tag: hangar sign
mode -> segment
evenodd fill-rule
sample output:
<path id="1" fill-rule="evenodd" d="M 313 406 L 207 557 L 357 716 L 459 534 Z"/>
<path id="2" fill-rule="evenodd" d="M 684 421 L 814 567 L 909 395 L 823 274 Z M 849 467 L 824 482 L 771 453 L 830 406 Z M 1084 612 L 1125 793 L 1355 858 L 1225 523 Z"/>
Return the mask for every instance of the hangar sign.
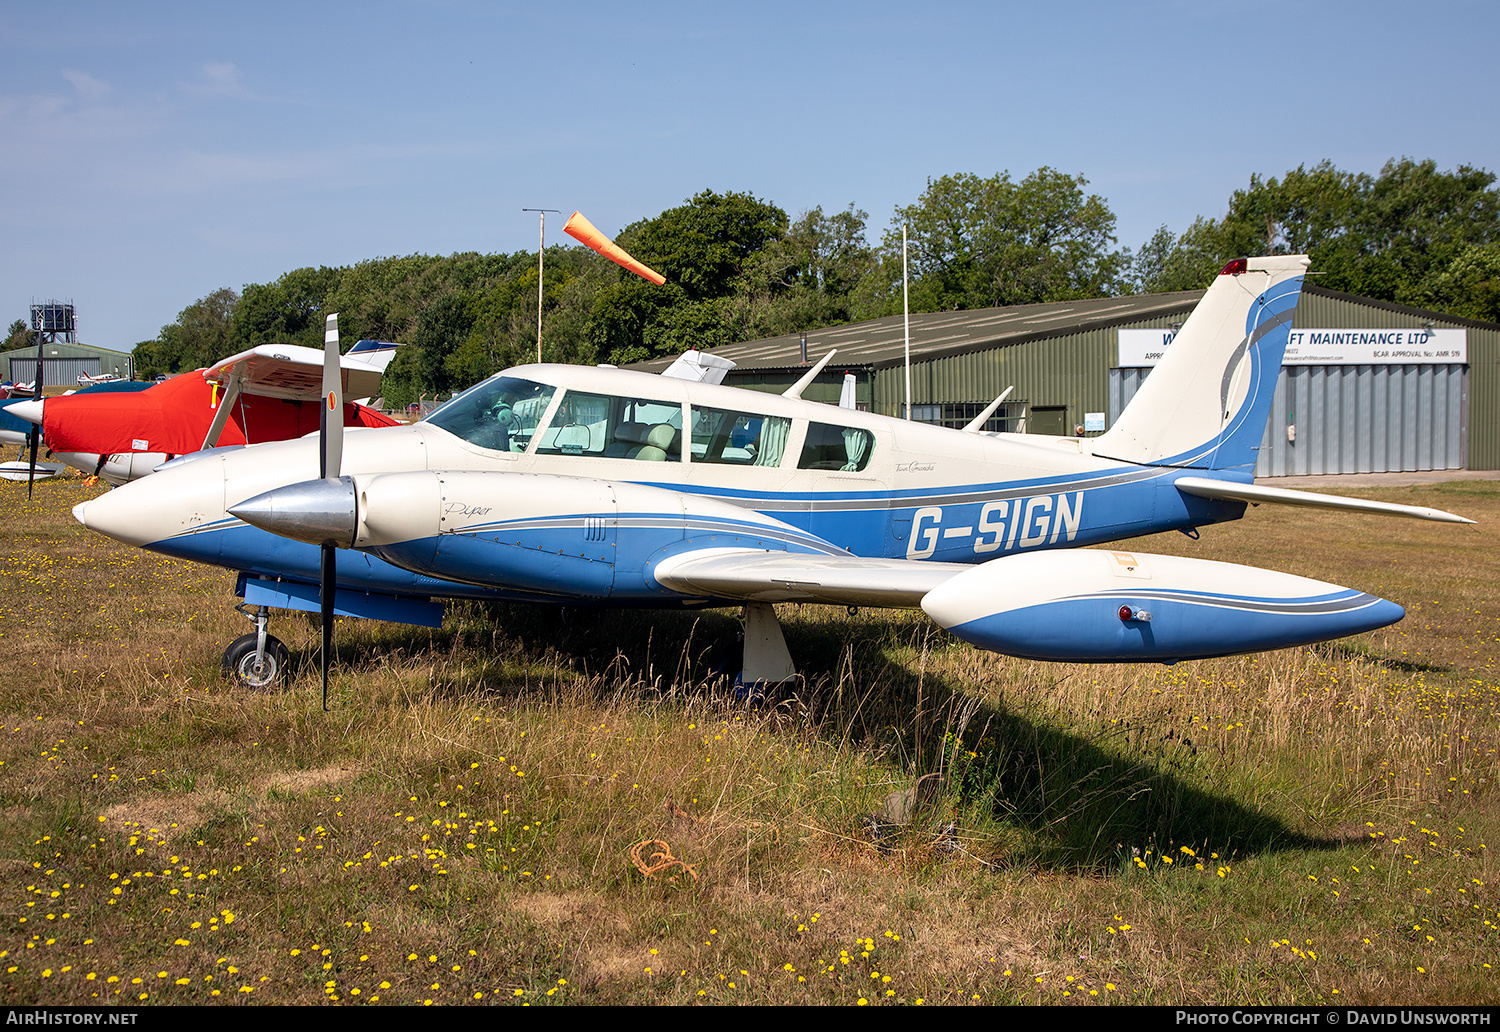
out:
<path id="1" fill-rule="evenodd" d="M 1295 329 L 1291 331 L 1283 360 L 1283 365 L 1362 365 L 1467 364 L 1467 333 L 1466 329 L 1372 328 L 1368 329 Z M 1154 367 L 1170 345 L 1176 331 L 1169 329 L 1119 329 L 1119 368 Z"/>
<path id="2" fill-rule="evenodd" d="M 1118 329 L 1118 366 L 1122 368 L 1147 367 L 1156 365 L 1175 336 L 1177 330 L 1168 328 L 1151 329 Z"/>
<path id="3" fill-rule="evenodd" d="M 1463 329 L 1407 329 L 1295 329 L 1290 332 L 1283 365 L 1324 365 L 1467 364 L 1467 331 Z"/>

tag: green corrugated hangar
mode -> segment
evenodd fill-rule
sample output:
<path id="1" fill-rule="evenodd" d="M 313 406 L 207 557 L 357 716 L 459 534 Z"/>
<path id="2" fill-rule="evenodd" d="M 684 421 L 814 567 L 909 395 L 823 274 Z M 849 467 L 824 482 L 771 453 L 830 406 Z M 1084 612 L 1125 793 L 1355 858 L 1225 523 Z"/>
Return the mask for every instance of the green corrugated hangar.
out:
<path id="1" fill-rule="evenodd" d="M 1308 286 L 1302 291 L 1256 470 L 1257 476 L 1500 468 L 1500 420 L 1494 416 L 1500 379 L 1500 326 Z M 1111 425 L 1204 291 L 911 315 L 911 383 L 913 418 L 961 428 L 1009 386 L 1015 388 L 986 429 L 1095 436 Z M 725 384 L 773 392 L 783 391 L 832 348 L 838 353 L 804 397 L 836 404 L 846 373 L 855 376 L 857 407 L 898 416 L 905 398 L 903 317 L 896 316 L 715 348 L 713 354 L 735 362 Z M 658 372 L 669 363 L 662 358 L 631 367 Z"/>
<path id="2" fill-rule="evenodd" d="M 58 386 L 77 387 L 79 375 L 116 375 L 129 379 L 133 374 L 133 359 L 131 355 L 85 344 L 58 341 L 44 344 L 44 386 Z M 27 384 L 35 378 L 37 347 L 33 344 L 27 347 L 0 353 L 0 379 Z"/>

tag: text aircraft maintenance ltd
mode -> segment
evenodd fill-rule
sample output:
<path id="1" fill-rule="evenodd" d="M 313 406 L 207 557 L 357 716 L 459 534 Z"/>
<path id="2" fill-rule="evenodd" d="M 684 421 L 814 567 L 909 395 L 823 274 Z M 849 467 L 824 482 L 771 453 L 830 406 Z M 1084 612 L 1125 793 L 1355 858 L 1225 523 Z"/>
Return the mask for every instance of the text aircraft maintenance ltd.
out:
<path id="1" fill-rule="evenodd" d="M 1401 606 L 1354 589 L 1241 565 L 1079 546 L 1238 519 L 1250 501 L 1342 508 L 1454 522 L 1472 522 L 1440 511 L 1254 486 L 1252 472 L 1308 259 L 1304 255 L 1240 259 L 1224 268 L 1113 428 L 1090 439 L 945 428 L 805 401 L 799 395 L 817 369 L 780 397 L 691 379 L 692 362 L 666 377 L 604 367 L 531 365 L 508 369 L 464 392 L 420 423 L 342 433 L 335 413 L 321 443 L 311 438 L 205 454 L 79 505 L 74 514 L 88 528 L 152 551 L 241 571 L 239 589 L 258 626 L 225 655 L 245 683 L 269 683 L 281 674 L 288 652 L 266 633 L 267 606 L 324 610 L 326 660 L 333 613 L 435 625 L 447 598 L 489 598 L 570 605 L 745 606 L 745 682 L 786 680 L 794 671 L 770 604 L 783 601 L 921 608 L 942 627 L 984 649 L 1041 660 L 1167 662 L 1306 644 L 1379 628 L 1403 617 Z M 331 364 L 324 407 L 338 405 L 338 370 Z M 330 364 L 337 361 L 336 317 L 329 317 Z"/>

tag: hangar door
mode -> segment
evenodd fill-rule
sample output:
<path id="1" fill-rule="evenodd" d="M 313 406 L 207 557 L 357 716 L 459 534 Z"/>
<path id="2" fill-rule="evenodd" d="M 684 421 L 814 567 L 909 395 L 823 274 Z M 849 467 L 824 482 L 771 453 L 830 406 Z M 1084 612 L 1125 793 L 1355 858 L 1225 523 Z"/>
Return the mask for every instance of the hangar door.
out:
<path id="1" fill-rule="evenodd" d="M 1457 469 L 1466 465 L 1467 364 L 1414 364 L 1410 365 L 1288 365 L 1281 367 L 1255 473 L 1257 477 Z M 1151 369 L 1147 368 L 1115 368 L 1109 374 L 1109 426 L 1113 424 Z"/>
<path id="2" fill-rule="evenodd" d="M 57 386 L 77 387 L 80 374 L 95 376 L 100 372 L 100 359 L 79 357 L 47 357 L 44 362 L 44 387 Z M 32 358 L 11 358 L 10 363 L 10 375 L 12 380 L 18 383 L 27 383 L 35 379 L 36 359 Z"/>

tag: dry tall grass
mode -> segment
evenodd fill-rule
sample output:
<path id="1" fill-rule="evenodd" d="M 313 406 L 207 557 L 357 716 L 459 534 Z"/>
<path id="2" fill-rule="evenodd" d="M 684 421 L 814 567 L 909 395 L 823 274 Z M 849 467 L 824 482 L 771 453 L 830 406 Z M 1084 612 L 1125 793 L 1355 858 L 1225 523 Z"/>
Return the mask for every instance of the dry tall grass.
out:
<path id="1" fill-rule="evenodd" d="M 0 892 L 0 1003 L 828 1002 L 1279 1003 L 1495 1002 L 1496 874 L 1486 841 L 1496 838 L 1500 615 L 1491 586 L 1500 494 L 1491 483 L 1379 494 L 1447 507 L 1484 521 L 1473 529 L 1258 509 L 1236 525 L 1152 540 L 1142 548 L 1251 562 L 1379 591 L 1410 610 L 1396 628 L 1317 648 L 1160 667 L 1048 666 L 977 652 L 912 614 L 784 607 L 782 617 L 805 683 L 748 711 L 711 674 L 735 625 L 726 613 L 555 612 L 522 607 L 454 606 L 441 632 L 341 621 L 332 713 L 318 708 L 314 622 L 286 615 L 274 626 L 308 670 L 286 693 L 245 694 L 219 679 L 219 652 L 247 627 L 229 606 L 229 575 L 119 547 L 74 525 L 67 510 L 98 488 L 49 481 L 27 505 L 23 489 L 0 487 L 1 811 L 10 888 Z"/>

